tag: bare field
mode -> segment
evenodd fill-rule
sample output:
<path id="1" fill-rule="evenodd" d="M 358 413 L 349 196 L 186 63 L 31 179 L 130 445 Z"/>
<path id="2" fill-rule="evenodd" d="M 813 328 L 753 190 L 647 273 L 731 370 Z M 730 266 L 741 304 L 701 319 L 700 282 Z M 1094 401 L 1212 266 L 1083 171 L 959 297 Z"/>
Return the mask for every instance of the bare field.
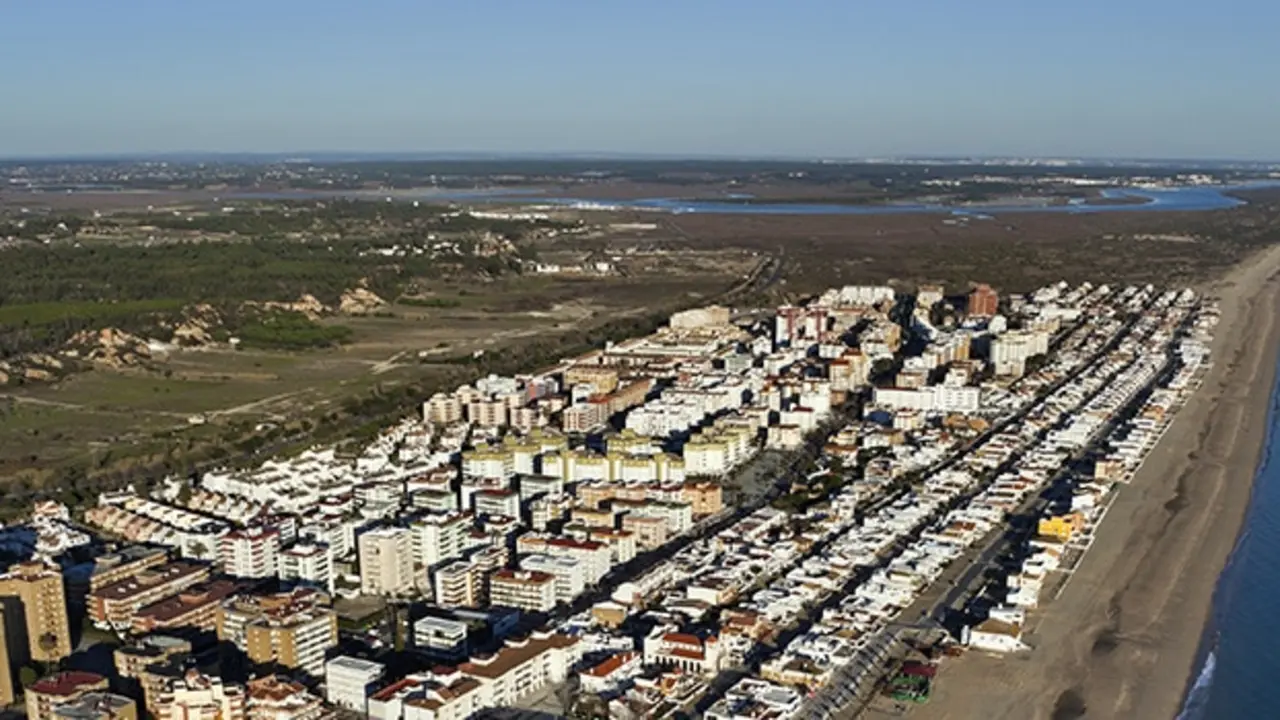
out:
<path id="1" fill-rule="evenodd" d="M 784 253 L 788 259 L 786 289 L 796 293 L 812 292 L 838 284 L 943 282 L 953 291 L 963 291 L 972 282 L 987 282 L 1005 292 L 1026 291 L 1053 281 L 1153 282 L 1163 285 L 1203 281 L 1220 275 L 1254 251 L 1280 239 L 1280 210 L 1276 204 L 1262 202 L 1245 208 L 1210 212 L 1013 213 L 987 219 L 964 219 L 945 214 L 853 216 L 676 215 L 661 220 L 695 249 L 725 247 Z M 1179 236 L 1181 242 L 1155 242 L 1138 237 Z"/>

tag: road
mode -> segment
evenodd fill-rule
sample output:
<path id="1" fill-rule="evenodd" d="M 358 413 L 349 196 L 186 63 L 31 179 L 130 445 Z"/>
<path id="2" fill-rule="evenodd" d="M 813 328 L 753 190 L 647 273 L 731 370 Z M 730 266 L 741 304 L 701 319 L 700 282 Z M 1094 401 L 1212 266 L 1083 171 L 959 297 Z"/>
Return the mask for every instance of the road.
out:
<path id="1" fill-rule="evenodd" d="M 1048 484 L 1049 489 L 1028 499 L 1014 519 L 1017 524 L 993 533 L 986 546 L 958 558 L 948 569 L 964 568 L 955 588 L 943 591 L 946 573 L 930 587 L 933 592 L 943 592 L 941 600 L 929 601 L 929 593 L 899 615 L 909 622 L 916 617 L 928 618 L 919 627 L 928 629 L 940 626 L 938 614 L 946 615 L 946 609 L 965 596 L 978 579 L 985 579 L 985 573 L 1013 540 L 1023 537 L 1034 526 L 1017 518 L 1036 518 L 1053 496 L 1051 490 L 1067 473 L 1065 466 Z M 945 469 L 980 447 L 994 435 L 1025 419 L 1053 394 L 1078 378 L 1116 348 L 1132 331 L 1137 319 L 1136 313 L 1105 343 L 1084 362 L 1039 393 L 1034 401 L 995 426 L 977 440 L 942 463 L 935 472 Z M 816 716 L 842 716 L 856 713 L 864 700 L 864 692 L 849 693 L 846 684 L 833 682 L 818 692 L 806 705 Z M 948 512 L 966 504 L 1017 463 L 1021 456 L 1016 455 L 984 476 L 984 481 L 971 491 L 954 499 L 933 516 L 914 528 L 907 536 L 917 540 L 923 530 Z M 869 570 L 866 575 L 859 573 L 839 592 L 830 597 L 822 606 L 807 614 L 805 630 L 820 616 L 820 612 L 853 591 L 874 570 L 887 565 L 891 557 Z M 871 666 L 855 668 L 863 672 L 858 676 L 859 690 L 876 685 L 864 682 L 873 674 Z M 1102 428 L 1109 432 L 1119 420 L 1114 418 Z M 1047 429 L 1038 434 L 1036 441 L 1044 440 Z M 1133 402 L 1138 402 L 1144 393 L 1138 393 Z M 1095 440 L 1106 435 L 1095 433 Z M 1087 402 L 1095 393 L 1081 402 Z"/>

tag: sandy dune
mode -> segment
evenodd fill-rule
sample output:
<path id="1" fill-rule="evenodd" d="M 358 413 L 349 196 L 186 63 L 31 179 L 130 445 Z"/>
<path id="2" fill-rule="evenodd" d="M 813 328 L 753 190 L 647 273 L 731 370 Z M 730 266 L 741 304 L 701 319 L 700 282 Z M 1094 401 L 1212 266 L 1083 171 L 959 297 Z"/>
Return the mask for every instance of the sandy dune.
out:
<path id="1" fill-rule="evenodd" d="M 1280 301 L 1280 248 L 1272 248 L 1247 261 L 1211 290 L 1221 300 L 1222 320 L 1215 337 L 1214 362 L 1201 389 L 1189 401 L 1131 483 L 1122 490 L 1098 534 L 1096 542 L 1062 595 L 1032 615 L 1028 640 L 1036 649 L 1023 657 L 999 658 L 971 655 L 945 664 L 931 702 L 912 711 L 911 718 L 1054 720 L 1081 718 L 1168 719 L 1176 716 L 1210 609 L 1216 580 L 1231 551 L 1248 506 L 1255 469 L 1267 433 L 1266 419 L 1280 341 L 1276 310 Z"/>

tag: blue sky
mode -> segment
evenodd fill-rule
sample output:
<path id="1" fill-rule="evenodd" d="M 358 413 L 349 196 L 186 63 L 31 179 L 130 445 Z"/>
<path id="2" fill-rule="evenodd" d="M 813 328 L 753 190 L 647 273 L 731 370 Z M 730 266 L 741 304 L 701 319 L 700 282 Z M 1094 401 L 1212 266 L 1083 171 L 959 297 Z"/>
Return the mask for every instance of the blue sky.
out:
<path id="1" fill-rule="evenodd" d="M 852 157 L 894 154 L 1056 155 L 1280 159 L 1279 4 L 1271 0 L 1080 0 L 1064 3 L 1029 0 L 225 0 L 14 0 L 0 8 L 0 156 L 185 151 L 279 152 L 333 150 L 384 151 L 601 152 Z"/>

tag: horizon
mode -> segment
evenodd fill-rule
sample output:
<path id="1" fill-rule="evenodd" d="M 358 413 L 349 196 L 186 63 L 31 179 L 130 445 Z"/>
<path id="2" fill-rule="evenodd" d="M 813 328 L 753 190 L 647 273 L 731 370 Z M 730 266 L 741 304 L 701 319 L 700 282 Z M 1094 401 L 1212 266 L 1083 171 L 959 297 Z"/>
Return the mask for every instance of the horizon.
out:
<path id="1" fill-rule="evenodd" d="M 376 160 L 390 162 L 490 162 L 510 160 L 529 161 L 598 161 L 842 164 L 888 165 L 934 163 L 960 165 L 971 163 L 1002 164 L 1028 163 L 1059 164 L 1087 167 L 1096 164 L 1124 166 L 1161 166 L 1194 165 L 1266 167 L 1280 166 L 1280 159 L 1252 159 L 1215 157 L 1016 155 L 912 154 L 874 156 L 794 156 L 784 155 L 682 154 L 658 152 L 556 151 L 496 152 L 477 150 L 440 150 L 370 151 L 333 149 L 329 150 L 266 150 L 256 151 L 214 150 L 210 151 L 190 150 L 18 155 L 0 155 L 0 163 L 40 163 L 145 162 L 216 162 L 242 158 L 253 162 L 284 163 L 314 162 L 328 164 Z"/>
<path id="2" fill-rule="evenodd" d="M 0 34 L 0 90 L 15 110 L 0 116 L 0 156 L 8 158 L 231 154 L 454 153 L 816 159 L 939 157 L 1198 159 L 1226 162 L 1280 160 L 1280 107 L 1269 99 L 1267 68 L 1280 65 L 1280 54 L 1267 29 L 1280 24 L 1280 7 L 1257 0 L 1233 0 L 1226 9 L 1179 0 L 1133 0 L 1123 5 L 1093 0 L 1062 7 L 996 0 L 927 9 L 814 0 L 781 8 L 763 0 L 659 0 L 639 8 L 570 0 L 431 4 L 392 0 L 354 6 L 335 0 L 280 0 L 269 5 L 233 0 L 211 7 L 141 0 L 109 5 L 76 0 L 66 3 L 23 3 L 10 8 Z"/>

